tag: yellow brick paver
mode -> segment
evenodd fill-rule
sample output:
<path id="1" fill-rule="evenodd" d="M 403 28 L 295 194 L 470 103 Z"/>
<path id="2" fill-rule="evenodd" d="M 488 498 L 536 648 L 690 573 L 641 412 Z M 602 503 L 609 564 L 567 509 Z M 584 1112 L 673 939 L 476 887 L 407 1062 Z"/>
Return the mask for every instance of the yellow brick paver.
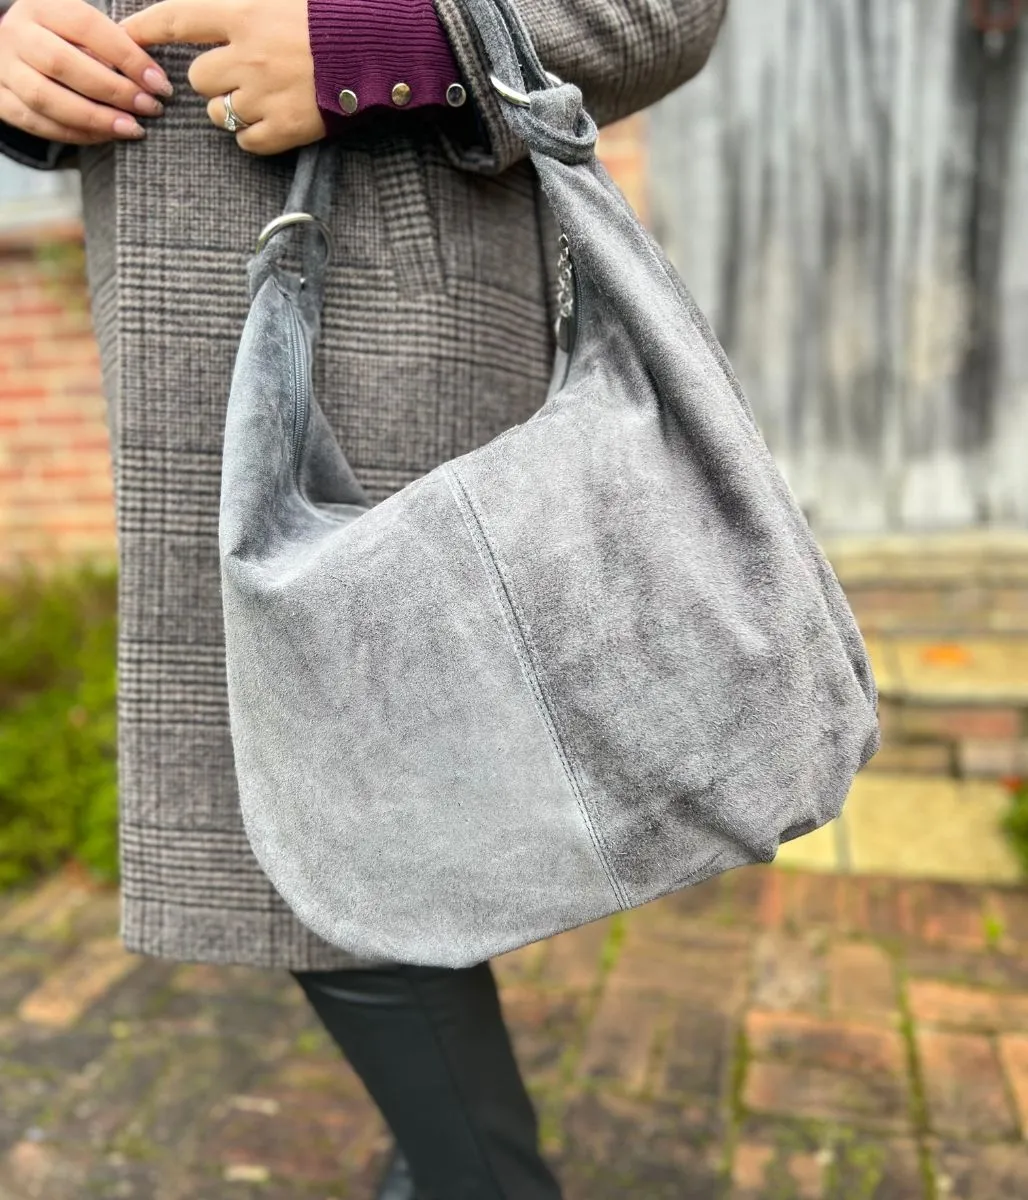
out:
<path id="1" fill-rule="evenodd" d="M 912 701 L 987 705 L 1028 704 L 1028 638 L 1010 635 L 985 638 L 886 638 L 878 652 L 886 667 L 878 685 L 883 694 L 901 695 Z"/>
<path id="2" fill-rule="evenodd" d="M 836 822 L 832 822 L 809 834 L 781 845 L 775 861 L 778 866 L 788 868 L 821 871 L 832 871 L 845 869 L 845 861 L 841 851 L 841 842 L 846 835 Z"/>
<path id="3" fill-rule="evenodd" d="M 16 903 L 0 917 L 0 936 L 18 935 L 29 939 L 59 937 L 66 933 L 69 921 L 90 899 L 94 893 L 81 883 L 62 873 L 48 880 Z"/>
<path id="4" fill-rule="evenodd" d="M 901 687 L 897 661 L 894 651 L 893 639 L 876 635 L 865 636 L 865 644 L 879 692 L 883 695 L 893 694 Z"/>
<path id="5" fill-rule="evenodd" d="M 1001 821 L 1009 807 L 1009 795 L 1001 785 L 987 782 L 964 782 L 938 777 L 872 775 L 859 775 L 848 799 L 844 816 L 853 872 L 864 874 L 878 874 L 969 882 L 1016 883 L 1021 877 L 1019 866 L 1001 831 Z"/>
<path id="6" fill-rule="evenodd" d="M 87 1008 L 103 995 L 118 981 L 135 969 L 143 960 L 126 952 L 118 938 L 104 938 L 84 944 L 67 960 L 56 968 L 41 985 L 24 998 L 18 1010 L 18 1017 L 33 1024 L 62 1028 L 74 1024 Z"/>

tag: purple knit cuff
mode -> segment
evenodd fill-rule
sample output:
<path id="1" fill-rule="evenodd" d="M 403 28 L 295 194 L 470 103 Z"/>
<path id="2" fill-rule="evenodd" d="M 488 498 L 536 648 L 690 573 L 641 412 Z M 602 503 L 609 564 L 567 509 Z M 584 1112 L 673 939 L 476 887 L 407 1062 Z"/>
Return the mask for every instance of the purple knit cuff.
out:
<path id="1" fill-rule="evenodd" d="M 314 62 L 317 102 L 330 131 L 338 130 L 349 116 L 375 106 L 410 108 L 447 103 L 447 88 L 460 81 L 459 70 L 447 36 L 431 0 L 308 0 L 309 35 Z M 356 96 L 356 108 L 346 114 L 339 96 L 344 90 Z M 397 104 L 393 92 L 398 84 L 406 84 L 409 92 L 400 87 L 397 97 L 409 96 L 405 104 Z"/>

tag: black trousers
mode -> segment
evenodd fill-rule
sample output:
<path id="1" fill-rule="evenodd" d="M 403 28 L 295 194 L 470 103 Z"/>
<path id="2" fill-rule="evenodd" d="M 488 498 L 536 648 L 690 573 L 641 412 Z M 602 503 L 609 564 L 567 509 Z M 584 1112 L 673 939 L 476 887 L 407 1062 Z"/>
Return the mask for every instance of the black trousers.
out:
<path id="1" fill-rule="evenodd" d="M 296 973 L 297 979 L 322 1022 L 362 1080 L 381 1111 L 410 1167 L 418 1200 L 560 1200 L 560 1187 L 539 1154 L 537 1119 L 519 1073 L 501 1012 L 494 979 L 488 963 L 462 970 L 403 967 L 392 969 Z"/>

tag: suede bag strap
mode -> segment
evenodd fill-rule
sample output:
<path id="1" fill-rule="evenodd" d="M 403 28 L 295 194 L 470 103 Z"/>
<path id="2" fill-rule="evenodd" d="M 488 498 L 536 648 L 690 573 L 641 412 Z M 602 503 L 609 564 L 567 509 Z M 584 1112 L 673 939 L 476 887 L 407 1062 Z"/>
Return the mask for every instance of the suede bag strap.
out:
<path id="1" fill-rule="evenodd" d="M 590 163 L 594 158 L 598 132 L 595 122 L 583 109 L 581 90 L 572 83 L 563 83 L 548 74 L 513 0 L 459 0 L 498 82 L 511 94 L 519 94 L 520 101 L 508 101 L 502 108 L 509 127 L 527 144 L 534 160 L 544 157 L 569 165 Z"/>
<path id="2" fill-rule="evenodd" d="M 596 171 L 595 148 L 598 132 L 595 122 L 583 109 L 581 91 L 573 84 L 560 82 L 547 73 L 513 0 L 460 0 L 472 29 L 490 66 L 500 94 L 506 97 L 502 112 L 513 131 L 524 140 L 547 185 L 547 163 Z M 283 214 L 263 232 L 278 224 L 278 229 L 262 246 L 251 261 L 249 271 L 251 297 L 275 268 L 280 268 L 298 229 L 303 235 L 302 276 L 292 281 L 298 297 L 315 318 L 320 310 L 332 245 L 325 222 L 330 212 L 340 150 L 337 143 L 326 140 L 299 151 L 295 173 Z M 291 225 L 289 221 L 304 214 L 317 220 Z"/>
<path id="3" fill-rule="evenodd" d="M 322 306 L 325 278 L 331 261 L 332 241 L 327 224 L 331 209 L 337 171 L 339 150 L 337 144 L 327 139 L 302 148 L 298 153 L 295 171 L 282 214 L 262 230 L 258 240 L 258 248 L 248 267 L 251 301 L 273 270 L 281 281 L 291 283 L 293 291 L 315 317 Z M 283 266 L 284 260 L 298 238 L 302 239 L 300 274 L 290 276 Z"/>

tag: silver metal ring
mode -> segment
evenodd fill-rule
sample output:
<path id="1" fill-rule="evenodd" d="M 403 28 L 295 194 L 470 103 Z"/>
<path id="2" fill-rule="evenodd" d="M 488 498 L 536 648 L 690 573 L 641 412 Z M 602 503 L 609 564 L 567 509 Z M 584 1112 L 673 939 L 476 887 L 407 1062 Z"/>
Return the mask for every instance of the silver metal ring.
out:
<path id="1" fill-rule="evenodd" d="M 316 229 L 323 239 L 326 251 L 326 262 L 331 261 L 334 253 L 334 241 L 331 231 L 324 221 L 310 213 L 302 212 L 281 214 L 268 223 L 259 234 L 256 245 L 257 252 L 262 251 L 271 238 L 287 228 L 299 225 L 311 225 Z"/>
<path id="2" fill-rule="evenodd" d="M 223 122 L 223 126 L 226 131 L 230 133 L 235 134 L 249 128 L 249 124 L 241 119 L 234 109 L 231 98 L 231 92 L 222 97 L 225 110 L 225 117 Z"/>
<path id="3" fill-rule="evenodd" d="M 529 95 L 511 88 L 501 81 L 495 74 L 491 74 L 489 78 L 493 87 L 502 98 L 519 107 L 531 107 L 531 102 Z M 552 86 L 557 87 L 561 86 L 563 82 L 559 77 L 547 71 L 545 73 Z"/>

